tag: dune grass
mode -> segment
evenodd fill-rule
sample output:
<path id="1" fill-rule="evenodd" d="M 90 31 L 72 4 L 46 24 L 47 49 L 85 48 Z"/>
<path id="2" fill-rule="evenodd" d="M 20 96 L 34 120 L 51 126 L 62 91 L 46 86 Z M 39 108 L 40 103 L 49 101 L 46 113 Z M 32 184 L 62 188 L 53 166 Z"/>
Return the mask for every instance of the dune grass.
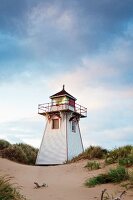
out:
<path id="1" fill-rule="evenodd" d="M 121 182 L 129 179 L 129 175 L 127 169 L 125 167 L 119 166 L 118 167 L 114 169 L 111 169 L 107 172 L 109 173 L 100 174 L 97 176 L 91 178 L 87 180 L 86 179 L 85 185 L 88 187 L 94 187 L 95 185 L 109 183 L 119 183 Z"/>
<path id="2" fill-rule="evenodd" d="M 120 186 L 127 188 L 125 189 L 129 190 L 127 189 L 133 189 L 133 170 L 131 171 L 129 171 L 129 179 Z"/>
<path id="3" fill-rule="evenodd" d="M 109 151 L 106 155 L 105 163 L 108 164 L 118 163 L 120 161 L 121 164 L 122 162 L 124 166 L 124 161 L 126 166 L 126 163 L 128 163 L 128 160 L 131 164 L 132 166 L 133 162 L 133 146 L 131 145 L 127 145 L 122 147 L 121 147 L 113 149 L 114 150 Z M 122 161 L 123 159 L 123 162 Z"/>
<path id="4" fill-rule="evenodd" d="M 103 147 L 97 146 L 91 146 L 86 149 L 85 150 L 85 151 L 77 156 L 66 162 L 67 163 L 71 163 L 76 162 L 83 159 L 90 159 L 88 160 L 95 159 L 101 159 L 105 158 L 106 155 L 108 151 L 107 150 L 102 148 Z"/>
<path id="5" fill-rule="evenodd" d="M 13 161 L 24 164 L 33 165 L 35 164 L 36 159 L 38 151 L 39 150 L 29 145 L 21 143 L 17 144 L 13 144 L 13 145 L 8 142 L 4 140 L 0 140 L 0 153 L 1 157 L 6 158 Z"/>
<path id="6" fill-rule="evenodd" d="M 104 159 L 106 165 L 115 163 L 119 163 L 120 165 L 128 167 L 133 166 L 133 146 L 131 145 L 127 145 L 125 146 L 124 146 L 110 150 L 110 151 L 99 146 L 91 146 L 86 149 L 85 150 L 85 151 L 77 156 L 66 162 L 67 163 L 71 163 L 76 162 L 80 160 L 87 159 L 87 160 L 100 159 Z"/>
<path id="7" fill-rule="evenodd" d="M 95 161 L 88 161 L 86 165 L 85 164 L 85 168 L 87 168 L 89 170 L 95 170 L 100 169 L 100 163 Z"/>
<path id="8" fill-rule="evenodd" d="M 133 166 L 133 155 L 129 155 L 125 158 L 123 158 L 119 159 L 118 164 L 119 162 L 119 165 L 127 167 L 129 167 Z"/>
<path id="9" fill-rule="evenodd" d="M 27 200 L 26 197 L 25 197 L 20 193 L 20 189 L 22 189 L 15 184 L 12 184 L 11 181 L 12 177 L 8 176 L 0 176 L 0 200 Z"/>
<path id="10" fill-rule="evenodd" d="M 2 139 L 0 141 L 0 150 L 2 150 L 9 147 L 10 146 L 12 145 L 7 141 Z"/>
<path id="11" fill-rule="evenodd" d="M 126 183 L 128 187 L 132 187 L 133 189 L 133 173 L 128 173 L 128 172 L 127 168 L 132 167 L 133 167 L 133 146 L 131 145 L 125 145 L 127 146 L 119 147 L 107 152 L 104 159 L 105 165 L 114 164 L 112 163 L 117 163 L 118 167 L 113 169 L 110 169 L 107 173 L 101 174 L 95 177 L 93 177 L 89 179 L 85 182 L 85 185 L 89 187 L 94 187 L 95 185 L 107 183 L 119 183 L 122 181 L 127 181 L 127 183 Z M 89 160 L 88 162 L 90 164 L 87 164 L 89 168 L 91 168 L 93 171 L 93 165 L 95 164 L 91 164 Z M 95 170 L 95 167 L 94 168 Z"/>

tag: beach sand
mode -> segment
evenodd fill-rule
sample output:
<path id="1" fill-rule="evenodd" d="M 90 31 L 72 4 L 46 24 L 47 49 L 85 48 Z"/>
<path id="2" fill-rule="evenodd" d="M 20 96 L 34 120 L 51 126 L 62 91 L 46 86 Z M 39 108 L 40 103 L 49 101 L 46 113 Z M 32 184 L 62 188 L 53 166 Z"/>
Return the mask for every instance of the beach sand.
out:
<path id="1" fill-rule="evenodd" d="M 21 193 L 31 200 L 44 200 L 42 199 L 49 200 L 89 200 L 100 199 L 100 195 L 102 190 L 106 188 L 109 194 L 116 196 L 115 193 L 119 194 L 125 189 L 117 185 L 112 184 L 100 185 L 93 188 L 87 188 L 83 185 L 86 179 L 94 176 L 107 170 L 106 168 L 98 170 L 90 171 L 84 168 L 87 161 L 81 161 L 77 163 L 68 164 L 56 166 L 29 166 L 20 164 L 4 159 L 0 158 L 0 174 L 5 175 L 9 175 L 14 177 L 12 181 L 18 183 L 19 186 L 22 186 L 22 190 Z M 126 195 L 122 199 L 129 200 L 133 200 L 133 191 L 128 191 Z M 48 184 L 48 187 L 44 188 L 35 189 L 34 182 L 38 182 L 40 185 L 44 183 Z"/>

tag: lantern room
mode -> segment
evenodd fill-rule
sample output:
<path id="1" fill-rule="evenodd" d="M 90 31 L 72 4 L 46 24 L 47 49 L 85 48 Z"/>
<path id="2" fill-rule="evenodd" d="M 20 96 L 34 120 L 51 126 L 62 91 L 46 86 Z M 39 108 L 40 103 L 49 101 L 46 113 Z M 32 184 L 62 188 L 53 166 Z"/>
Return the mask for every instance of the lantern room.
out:
<path id="1" fill-rule="evenodd" d="M 64 105 L 68 105 L 72 107 L 74 109 L 75 108 L 75 104 L 76 98 L 73 97 L 73 96 L 66 92 L 64 88 L 65 87 L 63 84 L 63 89 L 59 92 L 55 94 L 50 97 L 52 101 L 52 105 L 57 105 L 55 106 Z"/>
<path id="2" fill-rule="evenodd" d="M 87 115 L 87 109 L 84 107 L 74 102 L 77 100 L 77 99 L 65 91 L 65 87 L 63 84 L 63 89 L 59 92 L 51 96 L 50 95 L 51 103 L 39 104 L 38 109 L 38 113 L 44 115 L 47 113 L 55 112 L 64 111 L 71 111 L 75 112 L 75 113 L 80 115 L 80 117 L 86 117 Z"/>

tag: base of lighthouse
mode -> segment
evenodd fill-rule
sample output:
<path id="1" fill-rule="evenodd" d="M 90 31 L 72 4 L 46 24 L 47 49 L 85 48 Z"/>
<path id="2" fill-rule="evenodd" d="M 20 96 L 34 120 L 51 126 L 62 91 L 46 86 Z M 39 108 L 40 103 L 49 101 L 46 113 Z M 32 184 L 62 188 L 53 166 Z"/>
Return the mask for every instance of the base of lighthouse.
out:
<path id="1" fill-rule="evenodd" d="M 36 165 L 50 165 L 63 164 L 64 162 L 69 160 L 83 152 L 83 146 L 79 125 L 79 121 L 80 117 L 78 115 L 74 115 L 73 112 L 61 112 L 57 113 L 53 113 L 51 116 L 50 114 L 45 115 L 46 119 L 47 120 L 43 138 L 42 141 L 38 154 L 36 162 Z"/>

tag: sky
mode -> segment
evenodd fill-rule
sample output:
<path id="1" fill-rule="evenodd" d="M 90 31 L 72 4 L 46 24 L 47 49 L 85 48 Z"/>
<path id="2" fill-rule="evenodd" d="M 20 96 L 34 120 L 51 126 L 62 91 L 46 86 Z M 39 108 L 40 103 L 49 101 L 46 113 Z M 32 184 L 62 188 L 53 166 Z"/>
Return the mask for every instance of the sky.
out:
<path id="1" fill-rule="evenodd" d="M 76 98 L 78 103 L 87 108 L 88 112 L 88 117 L 80 120 L 80 126 L 83 142 L 85 148 L 91 145 L 97 145 L 109 149 L 129 144 L 133 144 L 133 0 L 127 0 L 49 0 L 25 0 L 21 1 L 15 0 L 0 0 L 0 138 L 15 143 L 24 142 L 39 148 L 43 134 L 45 125 L 45 117 L 38 115 L 38 104 L 50 102 L 49 97 L 62 89 L 64 83 L 66 91 Z"/>

